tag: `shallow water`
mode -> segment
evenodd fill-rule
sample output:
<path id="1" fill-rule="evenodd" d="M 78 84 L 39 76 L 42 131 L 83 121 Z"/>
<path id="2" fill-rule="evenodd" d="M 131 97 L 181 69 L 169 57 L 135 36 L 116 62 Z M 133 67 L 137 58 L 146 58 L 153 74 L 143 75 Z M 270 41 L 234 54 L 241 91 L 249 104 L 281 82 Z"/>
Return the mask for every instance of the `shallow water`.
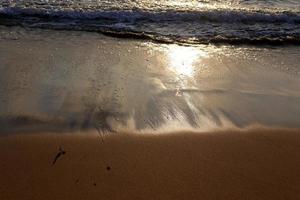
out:
<path id="1" fill-rule="evenodd" d="M 293 46 L 272 47 L 268 46 L 228 46 L 200 45 L 186 46 L 159 44 L 153 42 L 112 38 L 94 33 L 13 28 L 0 27 L 0 100 L 1 132 L 66 131 L 75 131 L 89 128 L 107 131 L 132 130 L 177 130 L 186 129 L 207 130 L 216 128 L 245 127 L 257 124 L 265 126 L 300 128 L 300 88 L 299 47 Z"/>

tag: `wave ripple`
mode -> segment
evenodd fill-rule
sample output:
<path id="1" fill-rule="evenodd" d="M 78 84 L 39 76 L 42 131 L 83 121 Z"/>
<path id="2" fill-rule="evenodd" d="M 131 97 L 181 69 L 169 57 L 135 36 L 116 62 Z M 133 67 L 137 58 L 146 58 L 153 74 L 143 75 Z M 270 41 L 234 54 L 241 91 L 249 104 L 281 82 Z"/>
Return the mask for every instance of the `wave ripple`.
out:
<path id="1" fill-rule="evenodd" d="M 126 37 L 148 39 L 152 39 L 161 42 L 200 43 L 227 43 L 242 44 L 246 43 L 259 44 L 300 44 L 300 13 L 295 11 L 278 11 L 247 9 L 219 8 L 207 8 L 200 10 L 169 9 L 165 10 L 129 9 L 110 9 L 90 8 L 84 7 L 80 8 L 60 7 L 40 7 L 34 6 L 20 7 L 3 4 L 0 8 L 0 25 L 13 26 L 15 25 L 34 28 L 40 28 L 87 31 L 94 31 L 120 37 Z"/>

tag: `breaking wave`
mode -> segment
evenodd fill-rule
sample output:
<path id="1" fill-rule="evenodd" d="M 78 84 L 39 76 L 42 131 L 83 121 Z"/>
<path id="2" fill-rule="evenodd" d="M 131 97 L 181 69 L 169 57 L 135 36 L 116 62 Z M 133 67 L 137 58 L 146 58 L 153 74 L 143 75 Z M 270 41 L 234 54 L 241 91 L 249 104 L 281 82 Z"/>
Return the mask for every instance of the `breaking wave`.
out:
<path id="1" fill-rule="evenodd" d="M 218 9 L 208 9 L 188 11 L 189 10 L 144 10 L 140 9 L 122 10 L 79 9 L 62 9 L 57 8 L 53 9 L 37 8 L 5 7 L 0 7 L 0 25 L 12 26 L 16 25 L 33 28 L 41 28 L 65 30 L 94 31 L 114 36 L 131 38 L 150 39 L 160 42 L 197 43 L 262 44 L 300 44 L 300 13 L 289 11 L 276 11 L 220 8 Z"/>

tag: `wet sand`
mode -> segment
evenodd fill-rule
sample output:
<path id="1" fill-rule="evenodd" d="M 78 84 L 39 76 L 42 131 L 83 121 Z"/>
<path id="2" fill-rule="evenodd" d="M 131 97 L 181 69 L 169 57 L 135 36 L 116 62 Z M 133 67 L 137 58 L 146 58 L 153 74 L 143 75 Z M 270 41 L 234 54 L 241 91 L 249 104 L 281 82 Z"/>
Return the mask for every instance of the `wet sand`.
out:
<path id="1" fill-rule="evenodd" d="M 96 132 L 88 132 L 77 134 L 62 134 L 13 135 L 0 137 L 1 178 L 0 183 L 0 198 L 4 200 L 67 199 L 117 199 L 160 199 L 164 200 L 173 199 L 226 199 L 277 200 L 300 199 L 300 171 L 300 131 L 252 129 L 253 130 L 213 132 L 205 133 L 185 132 L 154 134 L 143 134 L 123 133 L 106 135 L 103 142 Z M 58 158 L 53 166 L 53 161 L 58 152 L 60 146 L 66 153 Z"/>
<path id="2" fill-rule="evenodd" d="M 216 46 L 210 45 L 188 46 L 157 44 L 144 40 L 131 40 L 106 37 L 101 34 L 69 31 L 27 30 L 19 28 L 2 28 L 0 44 L 0 133 L 21 132 L 69 132 L 92 128 L 107 131 L 138 131 L 156 130 L 177 131 L 181 129 L 195 129 L 199 131 L 206 131 L 212 128 L 248 127 L 254 124 L 270 127 L 300 128 L 300 67 L 299 46 L 260 47 L 248 46 Z"/>

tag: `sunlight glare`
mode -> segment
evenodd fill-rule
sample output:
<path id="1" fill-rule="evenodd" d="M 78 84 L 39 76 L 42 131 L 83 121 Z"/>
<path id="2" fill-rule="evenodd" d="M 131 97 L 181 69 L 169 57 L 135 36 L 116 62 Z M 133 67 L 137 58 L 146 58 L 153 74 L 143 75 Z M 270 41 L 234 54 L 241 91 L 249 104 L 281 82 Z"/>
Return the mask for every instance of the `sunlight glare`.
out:
<path id="1" fill-rule="evenodd" d="M 179 46 L 175 45 L 177 46 L 170 46 L 168 54 L 169 56 L 170 62 L 170 66 L 172 69 L 172 71 L 174 71 L 179 75 L 189 76 L 193 76 L 194 70 L 194 65 L 195 61 L 199 60 L 200 58 L 207 57 L 207 53 L 203 51 L 200 49 L 193 47 L 185 47 Z"/>

